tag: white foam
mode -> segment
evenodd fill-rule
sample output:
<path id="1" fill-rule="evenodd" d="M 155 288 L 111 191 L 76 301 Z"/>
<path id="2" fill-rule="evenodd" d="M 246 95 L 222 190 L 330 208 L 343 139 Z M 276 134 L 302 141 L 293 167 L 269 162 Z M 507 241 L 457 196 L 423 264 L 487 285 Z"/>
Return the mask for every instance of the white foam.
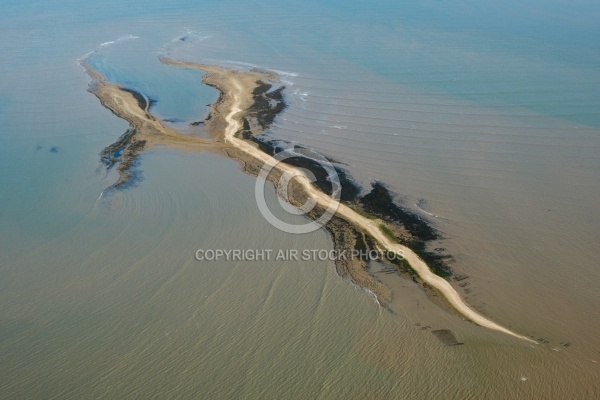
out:
<path id="1" fill-rule="evenodd" d="M 185 33 L 186 31 L 186 36 L 189 37 L 193 38 L 195 40 L 201 41 L 209 39 L 213 36 L 211 35 L 204 35 L 199 32 L 192 29 L 188 27 L 184 27 Z M 179 41 L 179 38 L 174 39 Z"/>
<path id="2" fill-rule="evenodd" d="M 119 37 L 117 41 L 119 42 L 138 39 L 141 37 L 133 35 L 130 34 L 125 36 Z"/>
<path id="3" fill-rule="evenodd" d="M 276 73 L 281 76 L 296 77 L 300 75 L 298 73 L 290 72 L 274 69 L 269 68 L 269 70 L 270 70 Z"/>
<path id="4" fill-rule="evenodd" d="M 83 56 L 77 59 L 77 63 L 80 64 L 86 60 L 92 55 L 96 52 L 94 51 L 90 51 L 92 52 L 89 52 Z"/>
<path id="5" fill-rule="evenodd" d="M 119 37 L 115 40 L 105 42 L 101 44 L 97 49 L 109 46 L 117 43 L 121 43 L 127 41 L 139 39 L 141 37 L 130 34 L 123 36 Z"/>
<path id="6" fill-rule="evenodd" d="M 197 34 L 190 35 L 192 34 L 187 34 L 183 36 L 180 36 L 176 37 L 170 41 L 173 43 L 176 43 L 181 42 L 188 39 L 188 38 L 191 39 L 196 42 L 199 41 L 204 41 L 209 39 L 212 38 L 212 35 L 206 35 L 202 36 Z"/>
<path id="7" fill-rule="evenodd" d="M 439 216 L 437 215 L 427 211 L 420 207 L 418 203 L 415 204 L 415 205 L 417 209 L 423 213 L 430 216 L 435 218 L 439 218 Z"/>
<path id="8" fill-rule="evenodd" d="M 372 291 L 370 289 L 364 288 L 364 289 L 367 293 L 367 294 L 371 295 L 374 299 L 378 306 L 381 306 L 381 303 L 380 303 L 378 298 L 376 294 Z"/>
<path id="9" fill-rule="evenodd" d="M 292 93 L 296 96 L 301 98 L 300 99 L 304 102 L 306 102 L 309 94 L 308 92 L 301 92 L 299 91 L 301 90 L 297 89 Z"/>
<path id="10" fill-rule="evenodd" d="M 122 36 L 116 39 L 116 40 L 104 42 L 102 43 L 92 51 L 89 52 L 83 56 L 77 59 L 77 63 L 80 64 L 85 61 L 91 56 L 97 52 L 102 48 L 110 46 L 114 44 L 123 42 L 133 40 L 139 39 L 141 37 L 130 34 L 128 35 Z"/>
<path id="11" fill-rule="evenodd" d="M 238 61 L 232 60 L 222 60 L 210 58 L 202 58 L 194 57 L 188 54 L 186 58 L 193 62 L 206 63 L 214 64 L 227 67 L 237 67 L 243 69 L 259 68 L 258 65 L 245 62 Z"/>

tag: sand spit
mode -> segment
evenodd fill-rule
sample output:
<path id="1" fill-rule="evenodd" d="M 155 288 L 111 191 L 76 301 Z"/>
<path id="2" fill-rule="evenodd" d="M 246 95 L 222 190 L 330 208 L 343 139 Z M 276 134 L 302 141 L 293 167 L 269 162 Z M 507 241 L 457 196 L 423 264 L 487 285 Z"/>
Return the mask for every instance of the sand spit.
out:
<path id="1" fill-rule="evenodd" d="M 224 108 L 228 110 L 227 114 L 222 114 L 226 123 L 223 138 L 227 143 L 262 163 L 274 164 L 281 172 L 293 173 L 294 167 L 278 162 L 274 158 L 260 150 L 250 142 L 235 135 L 243 128 L 241 120 L 243 116 L 243 111 L 248 107 L 252 85 L 248 86 L 248 81 L 254 79 L 253 72 L 247 73 L 213 66 L 209 66 L 163 60 L 163 62 L 184 67 L 200 69 L 206 72 L 205 81 L 209 82 L 220 90 L 222 103 L 228 105 L 218 110 L 222 112 Z M 455 289 L 443 278 L 434 274 L 420 257 L 409 248 L 397 243 L 392 243 L 380 229 L 378 222 L 361 215 L 342 203 L 338 204 L 337 216 L 352 224 L 375 239 L 383 248 L 403 256 L 424 282 L 438 290 L 457 311 L 469 320 L 481 326 L 504 333 L 529 342 L 537 343 L 529 338 L 511 331 L 499 325 L 471 309 L 463 300 Z M 326 209 L 332 199 L 315 187 L 305 175 L 295 180 L 305 192 Z"/>
<path id="2" fill-rule="evenodd" d="M 141 152 L 146 149 L 161 147 L 174 148 L 185 151 L 223 151 L 223 143 L 185 135 L 172 128 L 164 125 L 149 112 L 151 104 L 143 95 L 133 90 L 108 81 L 101 74 L 83 62 L 81 64 L 92 79 L 89 89 L 99 100 L 102 105 L 119 117 L 129 122 L 130 128 L 114 143 L 104 149 L 100 154 L 102 163 L 109 169 L 118 164 L 119 180 L 108 189 L 125 187 L 135 179 L 132 169 Z"/>
<path id="3" fill-rule="evenodd" d="M 187 151 L 218 151 L 243 163 L 246 171 L 256 176 L 264 164 L 275 166 L 269 177 L 274 182 L 284 173 L 298 175 L 299 171 L 295 166 L 279 162 L 261 149 L 259 144 L 241 133 L 250 132 L 255 135 L 263 131 L 276 113 L 285 107 L 274 97 L 263 103 L 258 97 L 266 95 L 265 84 L 276 81 L 277 74 L 261 70 L 242 71 L 230 68 L 181 62 L 162 57 L 161 62 L 170 65 L 204 71 L 203 82 L 217 89 L 220 93 L 218 100 L 212 105 L 210 115 L 204 122 L 214 140 L 212 141 L 184 135 L 171 128 L 164 126 L 149 113 L 147 102 L 142 101 L 143 96 L 135 94 L 123 87 L 106 81 L 103 76 L 84 64 L 93 81 L 90 91 L 96 95 L 104 106 L 130 123 L 133 133 L 125 145 L 125 149 L 135 146 L 146 148 L 159 147 L 173 147 Z M 455 310 L 467 319 L 479 325 L 532 343 L 536 342 L 499 325 L 471 309 L 448 281 L 432 272 L 425 262 L 411 249 L 388 238 L 380 228 L 382 221 L 364 216 L 345 204 L 339 202 L 336 215 L 326 226 L 333 238 L 336 248 L 350 249 L 363 247 L 370 248 L 375 247 L 401 255 L 406 260 L 422 282 L 438 291 Z M 352 281 L 374 293 L 382 304 L 391 298 L 390 290 L 370 275 L 366 269 L 365 261 L 354 260 L 336 265 L 340 275 L 349 277 Z M 303 204 L 308 196 L 319 205 L 312 213 L 318 213 L 328 208 L 333 200 L 313 184 L 301 171 L 299 177 L 292 180 L 288 192 L 289 201 L 295 205 Z M 255 107 L 262 102 L 264 107 Z M 312 218 L 317 214 L 309 214 Z"/>

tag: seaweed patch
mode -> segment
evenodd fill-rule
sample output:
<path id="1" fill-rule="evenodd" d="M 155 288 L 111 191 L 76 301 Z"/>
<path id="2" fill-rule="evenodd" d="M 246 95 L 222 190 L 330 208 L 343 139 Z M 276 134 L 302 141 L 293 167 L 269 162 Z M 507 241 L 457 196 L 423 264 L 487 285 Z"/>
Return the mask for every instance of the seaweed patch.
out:
<path id="1" fill-rule="evenodd" d="M 430 332 L 439 339 L 444 345 L 448 346 L 452 346 L 463 345 L 464 343 L 458 341 L 456 337 L 452 331 L 448 329 L 441 329 L 437 330 L 434 330 Z"/>
<path id="2" fill-rule="evenodd" d="M 378 181 L 372 184 L 372 191 L 357 200 L 358 206 L 365 212 L 389 223 L 398 226 L 408 233 L 394 238 L 400 243 L 409 247 L 425 261 L 433 272 L 442 277 L 447 278 L 452 276 L 452 271 L 448 263 L 452 257 L 427 250 L 427 244 L 432 241 L 440 238 L 439 234 L 428 222 L 418 215 L 410 211 L 403 208 L 395 203 L 393 193 L 382 183 Z"/>
<path id="3" fill-rule="evenodd" d="M 137 131 L 136 129 L 130 128 L 112 144 L 106 147 L 100 154 L 101 163 L 109 170 L 116 166 L 120 178 L 108 189 L 123 189 L 131 187 L 142 179 L 140 170 L 136 167 L 139 167 L 139 157 L 145 146 L 146 142 L 143 140 L 136 140 L 135 136 Z"/>
<path id="4" fill-rule="evenodd" d="M 283 96 L 283 92 L 285 89 L 285 85 L 271 91 L 273 85 L 260 81 L 256 81 L 257 86 L 252 91 L 253 103 L 247 110 L 247 114 L 249 118 L 255 119 L 256 123 L 260 126 L 263 131 L 269 129 L 274 121 L 276 116 L 282 112 L 287 106 Z"/>

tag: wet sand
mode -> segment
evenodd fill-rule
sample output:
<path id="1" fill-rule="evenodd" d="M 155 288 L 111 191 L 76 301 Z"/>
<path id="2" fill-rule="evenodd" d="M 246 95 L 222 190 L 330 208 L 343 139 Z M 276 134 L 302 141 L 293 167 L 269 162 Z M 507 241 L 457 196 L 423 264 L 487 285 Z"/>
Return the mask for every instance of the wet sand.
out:
<path id="1" fill-rule="evenodd" d="M 205 122 L 214 139 L 213 141 L 184 135 L 163 125 L 151 115 L 145 102 L 140 102 L 140 97 L 118 85 L 107 82 L 99 73 L 84 65 L 95 83 L 90 90 L 97 96 L 102 104 L 118 116 L 128 121 L 134 133 L 124 145 L 127 151 L 122 164 L 127 166 L 140 148 L 149 147 L 172 147 L 188 151 L 218 151 L 243 163 L 247 172 L 256 174 L 264 164 L 272 165 L 275 172 L 268 177 L 276 181 L 281 174 L 285 173 L 295 177 L 291 186 L 291 203 L 303 204 L 306 196 L 311 197 L 323 209 L 337 208 L 335 221 L 362 233 L 374 239 L 380 249 L 390 251 L 402 256 L 423 282 L 441 293 L 451 306 L 465 318 L 479 325 L 532 343 L 536 342 L 499 325 L 471 309 L 452 286 L 443 278 L 433 273 L 426 263 L 411 249 L 390 239 L 381 228 L 383 221 L 366 217 L 344 204 L 335 201 L 315 186 L 303 173 L 293 166 L 281 163 L 261 150 L 256 143 L 241 138 L 238 133 L 247 128 L 255 134 L 264 130 L 264 120 L 247 118 L 250 109 L 255 103 L 253 93 L 262 85 L 277 78 L 277 74 L 260 70 L 242 71 L 214 66 L 184 63 L 168 59 L 160 59 L 164 63 L 181 67 L 197 69 L 206 72 L 202 82 L 216 88 L 220 93 L 219 99 L 211 106 L 210 116 Z M 353 281 L 375 293 L 379 299 L 389 299 L 390 291 L 363 269 L 365 264 L 358 262 L 346 269 Z M 125 170 L 120 170 L 120 182 L 129 178 Z M 343 232 L 329 225 L 330 232 Z"/>

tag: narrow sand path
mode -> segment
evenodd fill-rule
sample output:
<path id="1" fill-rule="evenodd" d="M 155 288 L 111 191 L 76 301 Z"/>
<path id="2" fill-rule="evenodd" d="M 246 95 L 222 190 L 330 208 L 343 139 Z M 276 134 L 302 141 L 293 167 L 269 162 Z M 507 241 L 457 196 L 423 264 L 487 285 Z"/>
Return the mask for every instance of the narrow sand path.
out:
<path id="1" fill-rule="evenodd" d="M 455 289 L 443 278 L 434 274 L 420 257 L 407 247 L 389 240 L 381 231 L 375 221 L 364 217 L 345 205 L 338 202 L 337 214 L 366 231 L 371 235 L 385 248 L 402 256 L 407 260 L 423 281 L 430 285 L 439 291 L 457 311 L 469 320 L 481 326 L 504 333 L 529 342 L 537 344 L 534 340 L 514 332 L 492 321 L 473 310 L 466 304 Z M 234 117 L 241 111 L 240 99 L 242 95 L 242 86 L 232 77 L 232 83 L 238 92 L 232 94 L 234 99 L 231 110 L 225 118 L 227 125 L 225 129 L 225 141 L 264 163 L 275 166 L 281 171 L 298 175 L 298 170 L 292 166 L 281 163 L 274 158 L 254 147 L 247 142 L 233 136 L 241 127 L 241 122 Z M 313 186 L 308 178 L 301 173 L 296 179 L 313 199 L 326 209 L 334 200 Z"/>

